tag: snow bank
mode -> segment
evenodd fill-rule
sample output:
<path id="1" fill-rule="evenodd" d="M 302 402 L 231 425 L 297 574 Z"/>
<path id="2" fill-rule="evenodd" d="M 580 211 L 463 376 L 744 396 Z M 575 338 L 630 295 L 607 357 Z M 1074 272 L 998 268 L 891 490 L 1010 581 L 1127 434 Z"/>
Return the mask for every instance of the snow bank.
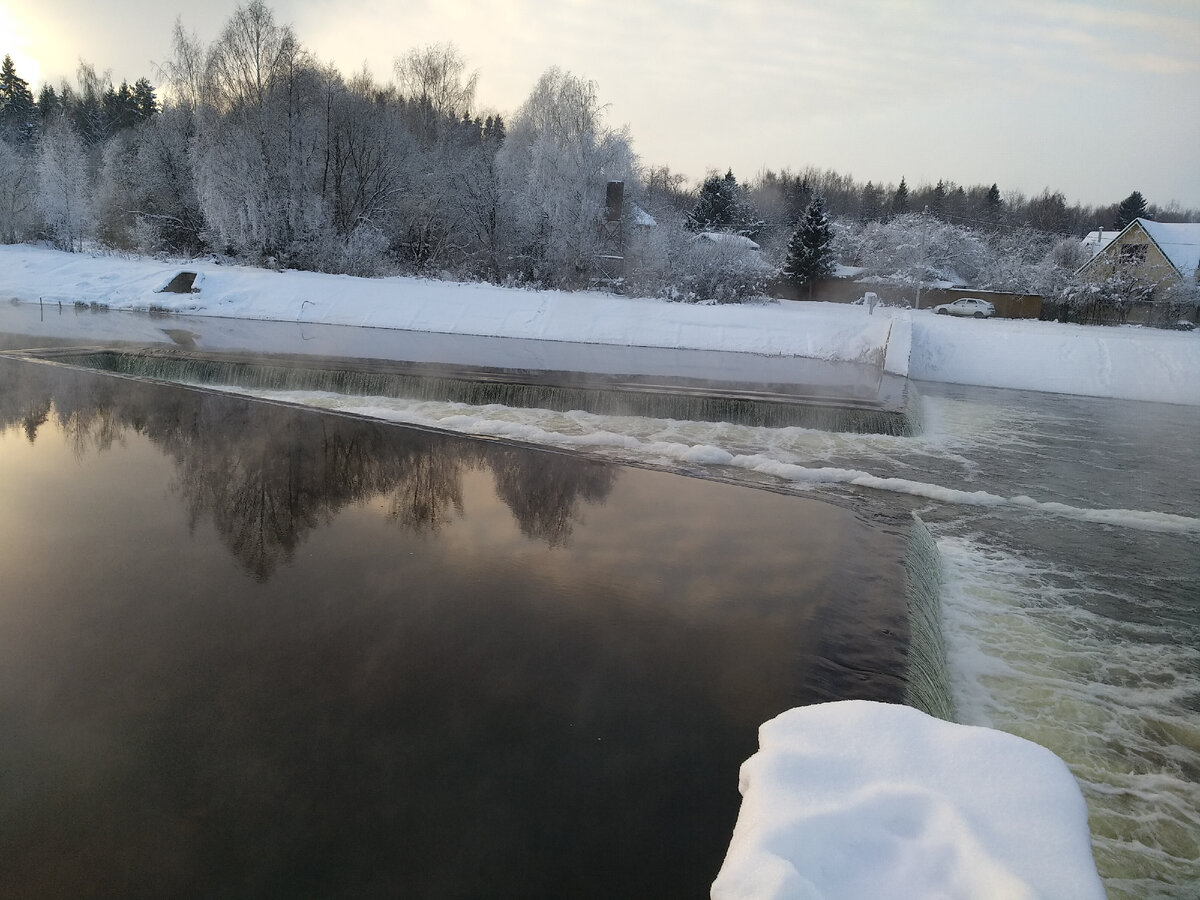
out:
<path id="1" fill-rule="evenodd" d="M 442 333 L 680 349 L 722 350 L 882 365 L 891 321 L 856 308 L 852 317 L 835 304 L 820 304 L 798 316 L 791 305 L 700 306 L 587 292 L 513 290 L 486 284 L 468 284 L 399 277 L 375 279 L 219 265 L 202 261 L 179 263 L 62 253 L 44 248 L 0 246 L 0 300 L 101 303 L 112 309 L 165 310 L 184 314 L 398 329 Z M 202 291 L 194 294 L 155 293 L 176 271 L 198 271 Z"/>
<path id="2" fill-rule="evenodd" d="M 947 723 L 908 707 L 864 701 L 842 701 L 790 710 L 760 727 L 760 750 L 742 766 L 739 785 L 743 800 L 730 848 L 712 889 L 713 900 L 909 898 L 1043 898 L 1103 900 L 1105 894 L 1092 857 L 1084 799 L 1066 765 L 1051 752 L 1021 738 L 988 729 Z"/>
<path id="3" fill-rule="evenodd" d="M 279 272 L 196 261 L 186 263 L 62 253 L 44 248 L 0 246 L 0 300 L 100 303 L 114 309 L 147 310 L 153 308 L 189 315 L 369 327 L 413 331 L 670 349 L 713 350 L 871 364 L 914 379 L 1200 406 L 1200 334 L 1131 327 L 1094 327 L 1021 320 L 973 320 L 879 307 L 872 316 L 862 306 L 787 301 L 751 306 L 699 306 L 589 292 L 532 291 L 408 278 L 366 279 L 301 272 Z M 197 271 L 199 294 L 155 293 L 178 270 Z"/>
<path id="4" fill-rule="evenodd" d="M 989 320 L 959 319 L 926 312 L 913 313 L 912 346 L 908 374 L 915 379 L 1101 397 L 1196 405 L 1200 405 L 1200 332 L 1185 333 L 1138 327 L 1098 327 L 1026 320 Z"/>

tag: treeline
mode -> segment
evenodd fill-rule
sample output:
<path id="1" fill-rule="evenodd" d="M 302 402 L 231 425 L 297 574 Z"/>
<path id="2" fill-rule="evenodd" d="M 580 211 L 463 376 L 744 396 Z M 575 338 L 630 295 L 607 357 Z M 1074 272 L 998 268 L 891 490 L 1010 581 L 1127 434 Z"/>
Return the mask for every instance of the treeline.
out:
<path id="1" fill-rule="evenodd" d="M 766 172 L 742 186 L 730 171 L 694 185 L 667 167 L 640 166 L 627 131 L 607 125 L 595 83 L 555 68 L 546 71 L 510 119 L 476 106 L 477 78 L 451 44 L 417 48 L 394 61 L 394 79 L 380 84 L 366 70 L 347 76 L 315 58 L 261 0 L 238 8 L 208 47 L 178 24 L 157 87 L 145 78 L 119 85 L 82 63 L 75 85 L 43 86 L 36 100 L 7 56 L 0 74 L 0 241 L 44 240 L 77 251 L 90 242 L 139 253 L 215 254 L 253 263 L 350 274 L 415 273 L 572 288 L 599 283 L 682 300 L 740 300 L 753 295 L 786 264 L 788 242 L 816 197 L 834 224 L 829 250 L 842 262 L 877 269 L 896 255 L 885 248 L 921 244 L 922 254 L 898 278 L 971 273 L 994 286 L 1034 280 L 1061 239 L 1116 222 L 1118 208 L 1074 206 L 1050 189 L 1032 198 L 986 186 L 861 183 L 831 170 Z M 621 229 L 604 228 L 606 185 L 610 180 L 626 183 Z M 1163 221 L 1200 219 L 1194 211 L 1148 207 L 1146 214 Z M 955 259 L 935 260 L 937 248 L 953 246 Z M 1014 246 L 1028 274 L 1010 265 Z"/>

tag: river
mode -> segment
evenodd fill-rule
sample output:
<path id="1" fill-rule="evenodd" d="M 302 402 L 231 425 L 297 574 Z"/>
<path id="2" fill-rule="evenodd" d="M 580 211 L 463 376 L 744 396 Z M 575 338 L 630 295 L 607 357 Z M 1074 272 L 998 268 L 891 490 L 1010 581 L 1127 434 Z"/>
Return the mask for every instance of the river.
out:
<path id="1" fill-rule="evenodd" d="M 917 513 L 932 530 L 942 558 L 943 612 L 956 717 L 960 722 L 992 726 L 1037 741 L 1060 755 L 1073 770 L 1088 801 L 1096 861 L 1112 898 L 1194 897 L 1200 887 L 1200 531 L 1200 408 L 946 385 L 920 384 L 926 427 L 915 437 L 832 433 L 795 428 L 766 429 L 724 424 L 316 394 L 275 394 L 280 398 L 476 434 L 498 435 L 607 457 L 816 495 L 886 521 Z"/>
<path id="2" fill-rule="evenodd" d="M 258 392 L 274 399 L 470 434 L 502 437 L 596 457 L 816 496 L 896 527 L 915 512 L 930 527 L 942 558 L 942 611 L 957 720 L 991 726 L 1035 740 L 1062 756 L 1076 776 L 1088 801 L 1096 861 L 1113 898 L 1177 898 L 1200 896 L 1200 588 L 1200 408 L 937 384 L 920 384 L 923 429 L 915 436 L 835 433 L 801 428 L 759 428 L 742 425 L 293 391 Z M 188 324 L 212 342 L 244 347 L 251 338 L 226 336 L 221 329 L 250 328 L 248 323 Z"/>

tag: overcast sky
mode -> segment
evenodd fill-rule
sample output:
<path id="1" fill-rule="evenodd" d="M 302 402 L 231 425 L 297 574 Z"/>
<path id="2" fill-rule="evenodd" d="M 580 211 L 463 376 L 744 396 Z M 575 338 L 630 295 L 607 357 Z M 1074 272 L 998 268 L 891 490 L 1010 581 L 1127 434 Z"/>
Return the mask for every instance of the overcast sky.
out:
<path id="1" fill-rule="evenodd" d="M 1195 0 L 697 0 L 280 0 L 270 5 L 281 24 L 292 24 L 303 45 L 347 74 L 366 63 L 379 79 L 390 80 L 393 58 L 416 46 L 452 40 L 479 75 L 479 105 L 508 114 L 518 107 L 541 72 L 553 64 L 596 81 L 612 125 L 628 125 L 641 161 L 701 178 L 707 170 L 731 168 L 744 181 L 766 169 L 828 167 L 866 182 L 936 182 L 938 178 L 1036 194 L 1048 186 L 1082 203 L 1115 203 L 1137 188 L 1152 202 L 1200 209 L 1200 4 Z M 0 0 L 0 53 L 12 53 L 19 73 L 34 85 L 72 78 L 80 57 L 119 81 L 146 76 L 157 84 L 155 64 L 168 59 L 176 16 L 206 44 L 216 37 L 237 0 L 213 0 L 192 6 L 166 0 Z"/>

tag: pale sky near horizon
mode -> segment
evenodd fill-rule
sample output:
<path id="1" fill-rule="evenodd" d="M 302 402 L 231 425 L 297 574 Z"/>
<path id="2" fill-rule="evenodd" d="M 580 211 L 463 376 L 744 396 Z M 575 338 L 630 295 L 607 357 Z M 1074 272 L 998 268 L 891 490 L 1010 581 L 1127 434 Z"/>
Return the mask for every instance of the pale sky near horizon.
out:
<path id="1" fill-rule="evenodd" d="M 452 41 L 479 76 L 478 105 L 511 116 L 544 70 L 553 64 L 595 81 L 613 126 L 628 125 L 641 162 L 701 178 L 707 170 L 732 170 L 744 182 L 762 171 L 813 165 L 877 182 L 992 184 L 1034 196 L 1046 187 L 1064 192 L 1069 202 L 1116 203 L 1136 188 L 1151 202 L 1200 209 L 1200 3 L 1195 0 L 823 0 L 607 0 L 356 0 L 280 0 L 270 4 L 278 23 L 292 25 L 304 47 L 349 75 L 365 63 L 379 80 L 390 81 L 393 60 L 415 46 Z M 145 76 L 158 84 L 156 65 L 169 58 L 176 17 L 207 46 L 236 7 L 238 0 L 213 0 L 197 6 L 140 0 L 0 0 L 0 55 L 11 53 L 21 76 L 35 85 L 72 80 L 80 57 L 119 82 Z"/>

